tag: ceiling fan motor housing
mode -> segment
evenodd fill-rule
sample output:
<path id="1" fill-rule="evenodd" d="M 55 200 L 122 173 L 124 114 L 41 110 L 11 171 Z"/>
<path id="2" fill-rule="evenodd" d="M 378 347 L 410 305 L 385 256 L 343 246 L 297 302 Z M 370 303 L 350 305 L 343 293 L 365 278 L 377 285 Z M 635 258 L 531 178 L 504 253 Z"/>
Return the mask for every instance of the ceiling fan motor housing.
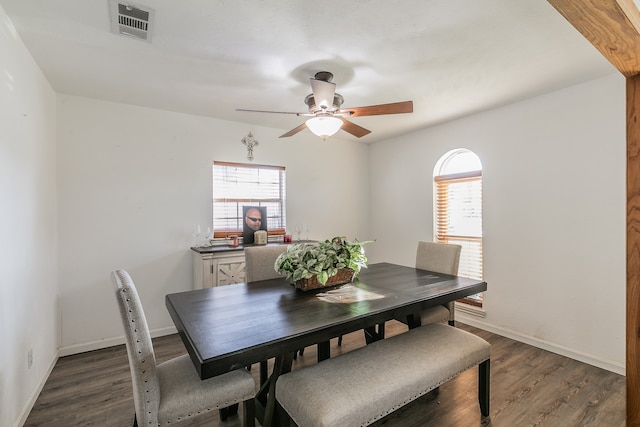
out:
<path id="1" fill-rule="evenodd" d="M 331 82 L 333 78 L 333 74 L 331 72 L 325 71 L 320 71 L 315 74 L 314 77 L 317 80 L 319 80 L 327 82 Z"/>
<path id="2" fill-rule="evenodd" d="M 335 93 L 333 100 L 333 105 L 330 107 L 322 108 L 322 106 L 317 106 L 314 98 L 313 94 L 306 95 L 304 102 L 309 108 L 309 112 L 312 113 L 323 112 L 332 113 L 339 112 L 340 108 L 344 101 L 342 95 Z"/>

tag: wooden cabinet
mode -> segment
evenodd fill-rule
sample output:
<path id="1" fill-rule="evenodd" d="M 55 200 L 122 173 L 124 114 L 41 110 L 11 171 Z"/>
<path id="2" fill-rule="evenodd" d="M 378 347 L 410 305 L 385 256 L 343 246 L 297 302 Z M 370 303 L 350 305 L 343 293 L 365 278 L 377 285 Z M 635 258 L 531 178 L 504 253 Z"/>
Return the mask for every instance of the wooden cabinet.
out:
<path id="1" fill-rule="evenodd" d="M 244 246 L 231 247 L 225 245 L 204 247 L 191 247 L 193 260 L 194 282 L 194 289 L 198 289 L 231 284 L 245 281 L 245 269 Z M 290 243 L 272 242 L 266 246 L 288 244 Z M 313 242 L 310 240 L 304 240 L 296 243 L 306 242 L 305 243 Z"/>
<path id="2" fill-rule="evenodd" d="M 204 288 L 224 285 L 241 282 L 245 282 L 245 268 L 244 253 L 242 248 L 229 248 L 223 247 L 218 250 L 207 248 L 196 248 L 192 249 L 194 278 L 194 289 Z"/>

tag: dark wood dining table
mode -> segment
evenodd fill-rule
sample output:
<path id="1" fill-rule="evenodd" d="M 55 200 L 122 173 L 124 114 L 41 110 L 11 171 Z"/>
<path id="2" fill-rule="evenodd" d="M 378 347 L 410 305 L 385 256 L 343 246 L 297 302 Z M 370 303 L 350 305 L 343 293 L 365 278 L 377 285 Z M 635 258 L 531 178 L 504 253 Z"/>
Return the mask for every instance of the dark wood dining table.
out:
<path id="1" fill-rule="evenodd" d="M 358 278 L 339 289 L 349 289 L 348 294 L 323 296 L 327 289 L 305 292 L 298 290 L 283 278 L 255 282 L 234 284 L 166 295 L 166 306 L 200 377 L 204 379 L 225 373 L 233 369 L 276 358 L 276 367 L 272 376 L 271 388 L 280 372 L 289 369 L 293 352 L 318 343 L 318 360 L 329 357 L 329 339 L 365 329 L 368 342 L 383 338 L 383 323 L 393 319 L 406 319 L 410 327 L 420 326 L 419 316 L 415 315 L 424 309 L 485 291 L 488 285 L 483 281 L 438 273 L 387 263 L 376 263 L 362 269 Z M 261 403 L 265 403 L 269 384 L 263 384 Z"/>

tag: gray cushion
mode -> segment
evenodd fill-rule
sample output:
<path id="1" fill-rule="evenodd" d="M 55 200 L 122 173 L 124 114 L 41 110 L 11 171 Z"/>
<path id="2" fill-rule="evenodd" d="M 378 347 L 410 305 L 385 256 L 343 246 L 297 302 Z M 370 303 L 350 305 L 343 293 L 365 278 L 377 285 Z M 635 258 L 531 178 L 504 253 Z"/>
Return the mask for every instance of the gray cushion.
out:
<path id="1" fill-rule="evenodd" d="M 456 275 L 458 271 L 461 249 L 461 245 L 451 244 L 419 241 L 416 253 L 416 268 L 445 274 Z"/>
<path id="2" fill-rule="evenodd" d="M 377 342 L 315 365 L 280 376 L 276 384 L 276 399 L 299 426 L 329 427 L 342 426 L 362 426 L 370 424 L 421 396 L 464 371 L 490 358 L 490 345 L 478 336 L 440 323 L 436 323 L 414 329 L 402 334 Z"/>
<path id="3" fill-rule="evenodd" d="M 188 354 L 170 360 L 157 366 L 161 395 L 158 417 L 160 425 L 172 424 L 195 416 L 200 413 L 227 407 L 251 398 L 255 397 L 255 383 L 251 375 L 244 370 L 237 370 L 205 380 L 200 379 Z"/>
<path id="4" fill-rule="evenodd" d="M 424 310 L 420 313 L 422 325 L 427 325 L 431 323 L 447 323 L 450 319 L 450 309 L 442 305 L 437 306 L 429 308 Z"/>

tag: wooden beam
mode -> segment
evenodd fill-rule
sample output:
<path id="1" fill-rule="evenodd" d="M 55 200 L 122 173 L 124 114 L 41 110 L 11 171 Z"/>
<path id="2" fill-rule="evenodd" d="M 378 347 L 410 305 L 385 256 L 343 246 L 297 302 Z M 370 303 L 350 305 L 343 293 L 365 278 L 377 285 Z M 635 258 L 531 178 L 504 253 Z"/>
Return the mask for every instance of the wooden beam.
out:
<path id="1" fill-rule="evenodd" d="M 626 340 L 626 377 L 627 399 L 627 426 L 640 426 L 640 120 L 640 76 L 635 76 L 627 79 L 627 246 L 627 286 L 626 297 L 627 301 Z"/>
<path id="2" fill-rule="evenodd" d="M 547 0 L 551 5 L 569 21 L 587 40 L 593 44 L 608 61 L 626 77 L 630 77 L 640 74 L 640 13 L 632 0 Z"/>

